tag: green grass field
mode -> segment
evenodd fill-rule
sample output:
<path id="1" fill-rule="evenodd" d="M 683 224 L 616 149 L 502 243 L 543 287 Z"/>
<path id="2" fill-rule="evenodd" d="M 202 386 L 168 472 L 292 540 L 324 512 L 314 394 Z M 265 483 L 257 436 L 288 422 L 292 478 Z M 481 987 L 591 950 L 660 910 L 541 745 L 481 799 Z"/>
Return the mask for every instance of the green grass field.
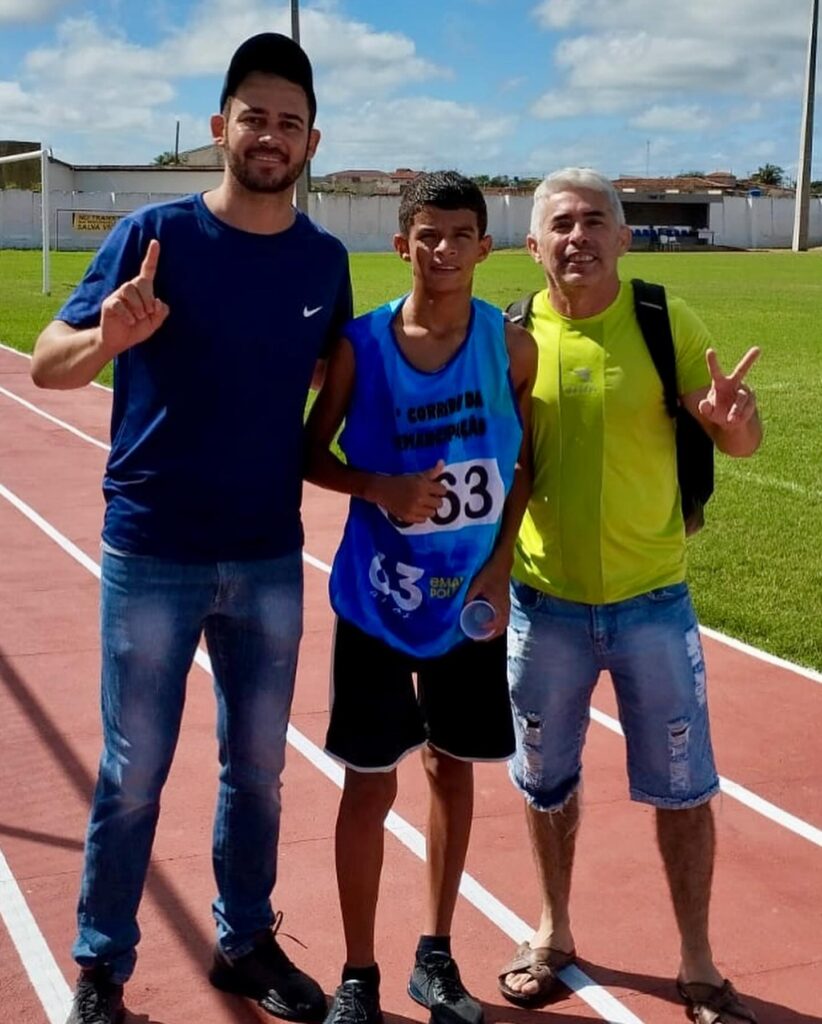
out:
<path id="1" fill-rule="evenodd" d="M 659 281 L 693 304 L 713 333 L 724 367 L 729 369 L 751 344 L 761 345 L 764 353 L 748 378 L 757 391 L 767 436 L 761 450 L 753 459 L 735 461 L 717 456 L 717 490 L 708 510 L 706 528 L 689 542 L 691 583 L 701 620 L 707 625 L 793 661 L 822 670 L 822 332 L 822 253 L 760 253 L 640 253 L 627 255 L 621 264 L 623 276 Z M 52 260 L 53 295 L 40 296 L 40 258 L 37 252 L 0 251 L 0 341 L 29 352 L 33 341 L 81 275 L 91 256 L 87 253 L 57 253 Z M 476 293 L 501 305 L 541 285 L 540 271 L 523 252 L 502 251 L 477 268 Z M 351 259 L 357 310 L 365 310 L 408 288 L 408 267 L 391 254 L 354 254 Z"/>

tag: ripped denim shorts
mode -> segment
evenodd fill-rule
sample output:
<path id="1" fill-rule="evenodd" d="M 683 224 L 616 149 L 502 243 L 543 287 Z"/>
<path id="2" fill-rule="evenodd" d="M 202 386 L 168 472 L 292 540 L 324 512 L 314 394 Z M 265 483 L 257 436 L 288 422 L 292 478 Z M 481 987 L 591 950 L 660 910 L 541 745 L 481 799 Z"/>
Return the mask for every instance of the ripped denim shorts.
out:
<path id="1" fill-rule="evenodd" d="M 533 807 L 547 812 L 561 808 L 579 786 L 592 691 L 602 670 L 611 673 L 627 747 L 627 766 L 631 799 L 663 808 L 688 808 L 708 801 L 719 789 L 711 742 L 706 696 L 705 668 L 698 626 L 686 583 L 678 583 L 612 604 L 590 605 L 555 598 L 518 581 L 513 581 L 508 639 L 508 672 L 518 748 L 510 764 L 511 778 Z"/>

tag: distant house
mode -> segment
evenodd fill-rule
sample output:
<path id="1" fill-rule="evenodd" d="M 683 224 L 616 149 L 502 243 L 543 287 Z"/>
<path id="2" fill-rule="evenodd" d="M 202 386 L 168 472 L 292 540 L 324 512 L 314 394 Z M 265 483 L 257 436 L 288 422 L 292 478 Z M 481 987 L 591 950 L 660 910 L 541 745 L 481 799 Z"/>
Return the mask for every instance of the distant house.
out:
<path id="1" fill-rule="evenodd" d="M 387 172 L 380 170 L 373 170 L 352 169 L 332 172 L 324 176 L 322 180 L 334 186 L 341 186 L 382 183 L 390 181 L 390 176 Z"/>
<path id="2" fill-rule="evenodd" d="M 417 178 L 423 172 L 414 170 L 407 168 L 397 168 L 390 176 L 392 183 L 396 184 L 402 187 L 408 184 Z"/>
<path id="3" fill-rule="evenodd" d="M 212 143 L 193 149 L 184 151 L 179 154 L 179 162 L 189 167 L 222 168 L 223 164 L 222 149 Z"/>
<path id="4" fill-rule="evenodd" d="M 332 172 L 322 177 L 312 175 L 312 188 L 332 191 L 337 190 L 362 194 L 399 194 L 403 187 L 418 176 L 421 172 L 406 168 L 398 168 L 393 172 L 371 169 L 353 169 Z"/>

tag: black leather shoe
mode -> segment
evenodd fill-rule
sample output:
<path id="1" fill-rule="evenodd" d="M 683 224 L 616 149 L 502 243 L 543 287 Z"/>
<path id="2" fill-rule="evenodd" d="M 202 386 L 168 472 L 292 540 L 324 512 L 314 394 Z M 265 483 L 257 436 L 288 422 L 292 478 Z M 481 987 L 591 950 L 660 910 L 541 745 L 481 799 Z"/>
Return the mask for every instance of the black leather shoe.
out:
<path id="1" fill-rule="evenodd" d="M 209 973 L 209 980 L 216 988 L 253 999 L 268 1013 L 289 1021 L 304 1022 L 319 1022 L 325 1018 L 327 1006 L 326 998 L 320 986 L 309 976 L 297 968 L 284 953 L 277 942 L 273 931 L 265 933 L 248 954 L 233 960 L 228 958 L 219 947 L 215 948 L 213 965 Z"/>

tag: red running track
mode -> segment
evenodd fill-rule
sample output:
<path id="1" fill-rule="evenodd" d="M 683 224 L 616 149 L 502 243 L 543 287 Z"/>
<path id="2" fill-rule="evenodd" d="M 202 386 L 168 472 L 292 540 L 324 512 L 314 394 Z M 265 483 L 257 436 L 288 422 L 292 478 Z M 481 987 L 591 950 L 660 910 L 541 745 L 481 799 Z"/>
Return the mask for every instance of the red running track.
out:
<path id="1" fill-rule="evenodd" d="M 0 347 L 0 676 L 3 757 L 0 761 L 0 1021 L 59 1022 L 76 971 L 69 955 L 86 817 L 99 752 L 96 564 L 102 511 L 101 486 L 111 395 L 96 387 L 66 393 L 37 391 L 29 382 L 27 358 Z M 776 821 L 726 793 L 716 802 L 719 842 L 712 919 L 715 952 L 721 967 L 749 997 L 764 1024 L 808 1024 L 822 1020 L 822 757 L 819 678 L 765 662 L 714 640 L 705 640 L 714 735 L 721 775 L 775 806 Z M 520 803 L 502 765 L 478 767 L 476 817 L 467 869 L 475 882 L 458 906 L 453 944 L 468 986 L 485 1004 L 488 1021 L 606 1021 L 649 1024 L 687 1020 L 671 980 L 677 965 L 676 933 L 653 836 L 652 810 L 627 801 L 622 738 L 596 721 L 590 728 L 585 760 L 586 811 L 579 846 L 572 905 L 582 988 L 535 1014 L 513 1009 L 496 994 L 496 972 L 537 915 L 538 901 Z M 137 971 L 127 990 L 128 1020 L 145 1024 L 267 1020 L 251 1005 L 213 991 L 204 978 L 212 946 L 210 833 L 217 772 L 211 680 L 201 667 L 192 669 L 182 739 L 168 785 L 141 917 L 143 934 Z M 325 572 L 310 559 L 306 567 L 306 624 L 292 724 L 299 748 L 290 747 L 284 785 L 284 814 L 277 905 L 285 914 L 284 928 L 307 945 L 306 950 L 284 939 L 285 948 L 331 992 L 338 981 L 343 949 L 333 870 L 333 829 L 339 790 L 321 754 L 328 704 L 328 660 L 331 624 Z M 389 836 L 378 924 L 384 1007 L 390 1020 L 424 1021 L 427 1016 L 404 992 L 422 913 L 425 871 L 416 852 Z M 308 487 L 305 500 L 306 550 L 316 561 L 331 562 L 346 505 L 339 498 Z M 426 796 L 419 763 L 411 756 L 400 771 L 399 830 L 413 846 L 425 824 Z M 599 712 L 614 715 L 613 695 L 604 677 L 595 697 Z"/>

